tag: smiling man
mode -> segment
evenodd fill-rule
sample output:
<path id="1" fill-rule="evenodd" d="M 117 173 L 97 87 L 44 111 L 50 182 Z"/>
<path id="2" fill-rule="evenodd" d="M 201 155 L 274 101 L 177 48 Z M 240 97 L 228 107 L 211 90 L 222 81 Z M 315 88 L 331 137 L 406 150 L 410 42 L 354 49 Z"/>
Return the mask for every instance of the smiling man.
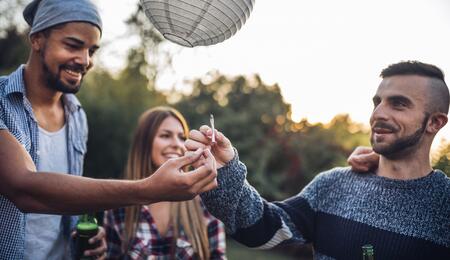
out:
<path id="1" fill-rule="evenodd" d="M 449 107 L 449 92 L 442 71 L 435 66 L 414 61 L 395 63 L 381 72 L 382 81 L 373 99 L 374 108 L 370 120 L 372 129 L 371 140 L 374 151 L 380 154 L 378 169 L 360 175 L 349 168 L 336 168 L 319 174 L 297 195 L 281 202 L 270 203 L 263 199 L 246 180 L 246 167 L 239 159 L 228 139 L 219 133 L 213 151 L 215 157 L 221 167 L 218 172 L 219 188 L 200 195 L 209 211 L 224 222 L 231 237 L 250 247 L 265 249 L 288 243 L 313 243 L 315 259 L 362 259 L 362 246 L 368 244 L 373 246 L 376 259 L 450 259 L 450 180 L 441 170 L 433 170 L 430 164 L 430 147 L 437 132 L 447 124 Z M 211 130 L 206 126 L 202 126 L 199 131 L 192 131 L 186 145 L 189 150 L 210 145 Z"/>
<path id="2" fill-rule="evenodd" d="M 89 2 L 67 2 L 65 8 L 61 7 L 62 2 L 50 1 L 35 1 L 24 10 L 24 17 L 31 26 L 30 39 L 32 49 L 27 64 L 18 70 L 23 76 L 26 97 L 30 103 L 38 131 L 36 142 L 32 145 L 36 148 L 37 162 L 36 166 L 38 171 L 45 171 L 81 175 L 83 155 L 85 151 L 85 146 L 87 129 L 85 125 L 86 120 L 77 100 L 72 94 L 79 92 L 84 74 L 92 67 L 92 56 L 99 47 L 102 26 L 100 18 L 94 6 Z M 76 222 L 76 217 L 30 213 L 25 215 L 25 244 L 24 259 L 61 259 L 68 258 L 70 254 L 70 234 Z M 102 245 L 92 253 L 102 255 L 106 250 L 106 244 L 104 240 Z M 84 11 L 68 13 L 64 10 L 69 6 L 73 9 L 78 8 Z M 95 240 L 104 239 L 104 231 L 102 230 Z M 82 145 L 77 150 L 73 141 Z"/>
<path id="3" fill-rule="evenodd" d="M 77 219 L 69 215 L 137 204 L 148 204 L 165 200 L 184 200 L 193 198 L 199 193 L 216 187 L 212 155 L 206 151 L 199 150 L 181 157 L 171 159 L 160 167 L 151 177 L 136 181 L 98 180 L 81 177 L 88 133 L 86 116 L 74 94 L 80 89 L 83 77 L 93 65 L 93 56 L 98 48 L 102 30 L 102 23 L 96 7 L 88 0 L 34 0 L 24 9 L 24 18 L 31 27 L 29 36 L 31 49 L 28 61 L 11 74 L 0 78 L 0 259 L 67 259 L 69 253 L 67 247 L 70 231 Z M 198 160 L 202 154 L 207 157 L 200 169 L 184 173 L 180 169 Z M 106 250 L 104 242 L 98 249 L 90 252 L 95 255 L 100 255 Z M 63 214 L 68 215 L 24 214 L 24 212 Z"/>

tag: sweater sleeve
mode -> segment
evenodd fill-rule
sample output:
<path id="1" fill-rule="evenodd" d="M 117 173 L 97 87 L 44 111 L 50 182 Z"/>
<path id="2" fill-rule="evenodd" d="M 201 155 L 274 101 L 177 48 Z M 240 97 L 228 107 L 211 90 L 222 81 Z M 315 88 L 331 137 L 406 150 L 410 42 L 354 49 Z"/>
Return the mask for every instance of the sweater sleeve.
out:
<path id="1" fill-rule="evenodd" d="M 246 175 L 247 171 L 245 165 L 239 161 L 237 154 L 236 157 L 218 172 L 218 180 L 219 188 L 202 194 L 202 198 L 209 211 L 215 216 L 224 222 L 227 231 L 234 239 L 243 244 L 250 247 L 265 249 L 279 245 L 293 242 L 300 243 L 306 243 L 312 240 L 315 213 L 306 198 L 302 197 L 300 194 L 282 202 L 268 202 L 261 197 L 258 193 L 246 180 Z"/>

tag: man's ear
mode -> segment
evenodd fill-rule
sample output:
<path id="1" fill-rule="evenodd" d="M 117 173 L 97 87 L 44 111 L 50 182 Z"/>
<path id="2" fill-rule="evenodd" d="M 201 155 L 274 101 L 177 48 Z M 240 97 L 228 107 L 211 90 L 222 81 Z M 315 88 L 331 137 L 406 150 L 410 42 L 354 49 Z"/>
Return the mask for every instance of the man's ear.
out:
<path id="1" fill-rule="evenodd" d="M 33 34 L 30 36 L 30 42 L 32 50 L 36 52 L 40 52 L 42 49 L 44 45 L 44 40 L 45 42 L 46 38 L 42 32 L 38 32 Z"/>
<path id="2" fill-rule="evenodd" d="M 448 118 L 446 114 L 437 112 L 438 113 L 433 113 L 430 117 L 428 124 L 427 129 L 430 133 L 436 133 L 447 124 L 448 120 Z"/>

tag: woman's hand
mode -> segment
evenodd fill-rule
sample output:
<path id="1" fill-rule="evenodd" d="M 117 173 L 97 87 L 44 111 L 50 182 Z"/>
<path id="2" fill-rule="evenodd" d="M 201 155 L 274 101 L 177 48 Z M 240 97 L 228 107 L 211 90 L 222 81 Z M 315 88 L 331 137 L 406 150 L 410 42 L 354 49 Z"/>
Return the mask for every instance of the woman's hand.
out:
<path id="1" fill-rule="evenodd" d="M 186 140 L 185 145 L 187 150 L 191 151 L 195 151 L 199 148 L 206 149 L 210 149 L 217 163 L 217 167 L 220 168 L 233 159 L 234 155 L 234 150 L 232 145 L 229 139 L 220 132 L 215 129 L 215 143 L 213 143 L 211 139 L 212 135 L 212 130 L 209 126 L 203 125 L 197 130 L 192 130 L 190 131 L 188 140 Z"/>

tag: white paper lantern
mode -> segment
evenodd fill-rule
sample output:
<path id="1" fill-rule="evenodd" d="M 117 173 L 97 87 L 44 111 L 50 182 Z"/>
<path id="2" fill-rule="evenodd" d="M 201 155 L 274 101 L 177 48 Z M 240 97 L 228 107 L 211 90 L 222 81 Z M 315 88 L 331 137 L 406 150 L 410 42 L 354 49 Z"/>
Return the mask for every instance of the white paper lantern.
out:
<path id="1" fill-rule="evenodd" d="M 186 47 L 203 46 L 212 45 L 223 41 L 229 38 L 237 32 L 249 17 L 254 5 L 254 0 L 140 0 L 141 4 L 146 15 L 155 27 L 166 39 Z"/>

